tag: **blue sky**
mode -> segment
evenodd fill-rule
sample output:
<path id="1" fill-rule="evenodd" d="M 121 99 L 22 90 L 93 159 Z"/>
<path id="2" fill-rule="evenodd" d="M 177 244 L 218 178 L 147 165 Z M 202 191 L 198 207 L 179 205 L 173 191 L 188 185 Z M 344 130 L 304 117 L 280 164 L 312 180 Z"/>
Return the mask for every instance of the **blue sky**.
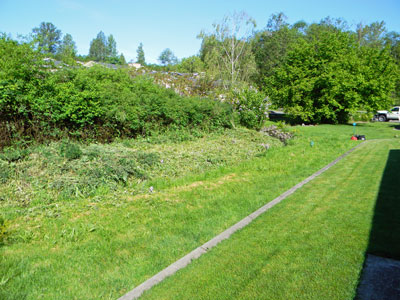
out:
<path id="1" fill-rule="evenodd" d="M 79 54 L 87 54 L 90 42 L 101 29 L 106 35 L 113 34 L 117 42 L 118 51 L 123 53 L 127 60 L 136 59 L 136 50 L 140 42 L 143 43 L 147 63 L 156 63 L 159 55 L 163 49 L 170 48 L 179 59 L 198 53 L 201 41 L 196 37 L 201 30 L 210 31 L 214 22 L 218 22 L 227 14 L 236 11 L 245 11 L 257 21 L 257 29 L 264 28 L 271 14 L 282 12 L 288 17 L 288 22 L 293 23 L 300 20 L 308 22 L 318 21 L 328 16 L 335 18 L 344 18 L 351 26 L 359 23 L 368 24 L 374 21 L 385 21 L 388 30 L 400 32 L 400 0 L 305 0 L 301 1 L 289 0 L 258 0 L 228 0 L 224 1 L 214 0 L 193 1 L 189 0 L 139 0 L 81 0 L 0 0 L 0 32 L 10 33 L 14 39 L 19 34 L 28 34 L 43 21 L 51 22 L 64 33 L 70 33 L 77 45 Z"/>

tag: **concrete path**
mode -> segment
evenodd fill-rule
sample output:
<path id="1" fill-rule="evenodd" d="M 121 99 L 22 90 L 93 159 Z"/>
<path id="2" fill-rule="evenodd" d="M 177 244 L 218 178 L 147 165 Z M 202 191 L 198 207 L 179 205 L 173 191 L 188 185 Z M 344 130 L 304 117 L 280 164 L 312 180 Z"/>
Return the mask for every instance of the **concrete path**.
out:
<path id="1" fill-rule="evenodd" d="M 270 202 L 260 208 L 237 223 L 212 239 L 164 269 L 135 288 L 117 300 L 131 300 L 139 298 L 142 294 L 142 293 L 151 288 L 166 278 L 172 275 L 189 264 L 196 259 L 224 240 L 229 238 L 232 234 L 248 225 L 250 223 L 256 218 L 292 194 L 297 190 L 336 164 L 341 160 L 363 144 L 366 142 L 364 142 L 351 149 L 341 156 L 309 177 L 304 180 L 282 194 Z"/>

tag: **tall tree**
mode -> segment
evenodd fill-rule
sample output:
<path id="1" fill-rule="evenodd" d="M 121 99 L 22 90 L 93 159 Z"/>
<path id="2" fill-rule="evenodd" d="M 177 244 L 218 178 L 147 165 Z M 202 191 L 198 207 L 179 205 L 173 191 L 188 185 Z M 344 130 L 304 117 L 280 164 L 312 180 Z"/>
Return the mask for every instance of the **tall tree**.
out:
<path id="1" fill-rule="evenodd" d="M 391 50 L 391 53 L 397 64 L 400 66 L 400 34 L 396 32 L 392 31 L 392 32 L 387 33 L 385 37 L 385 45 L 389 46 Z"/>
<path id="2" fill-rule="evenodd" d="M 286 21 L 286 17 L 282 12 L 277 14 L 273 14 L 268 21 L 266 29 L 257 33 L 253 40 L 253 52 L 255 56 L 255 60 L 257 67 L 256 81 L 259 86 L 263 86 L 265 77 L 273 76 L 276 68 L 280 66 L 285 58 L 287 53 L 290 48 L 302 34 L 307 27 L 307 24 L 303 22 L 302 23 L 298 22 L 294 26 L 290 27 Z"/>
<path id="3" fill-rule="evenodd" d="M 107 40 L 105 35 L 101 30 L 97 35 L 97 37 L 91 41 L 89 51 L 89 56 L 93 58 L 94 60 L 99 61 L 105 61 L 108 55 L 107 44 Z"/>
<path id="4" fill-rule="evenodd" d="M 254 20 L 248 16 L 244 11 L 239 13 L 235 13 L 225 16 L 221 22 L 212 24 L 214 29 L 212 33 L 208 34 L 203 31 L 197 36 L 202 39 L 202 51 L 201 55 L 209 71 L 222 79 L 226 88 L 235 86 L 237 82 L 247 80 L 255 70 L 255 66 L 254 57 L 251 50 L 249 39 L 256 25 Z"/>
<path id="5" fill-rule="evenodd" d="M 158 59 L 161 64 L 165 66 L 171 65 L 172 64 L 176 64 L 178 60 L 177 58 L 172 51 L 168 48 L 165 48 L 161 53 Z"/>
<path id="6" fill-rule="evenodd" d="M 141 42 L 138 47 L 136 53 L 137 51 L 137 60 L 136 62 L 142 65 L 143 65 L 147 64 L 145 62 L 145 54 L 143 49 L 143 45 Z"/>
<path id="7" fill-rule="evenodd" d="M 112 34 L 110 34 L 107 39 L 107 43 L 106 47 L 107 51 L 107 57 L 112 59 L 117 58 L 118 58 L 118 54 L 117 49 L 116 42 Z"/>
<path id="8" fill-rule="evenodd" d="M 271 32 L 278 31 L 282 28 L 286 27 L 290 24 L 287 23 L 287 16 L 282 12 L 276 14 L 272 14 L 267 23 L 267 30 Z"/>
<path id="9" fill-rule="evenodd" d="M 36 27 L 32 29 L 34 40 L 37 44 L 41 52 L 48 53 L 56 54 L 58 48 L 60 44 L 61 34 L 61 30 L 57 29 L 55 25 L 49 22 L 42 22 L 39 27 Z"/>
<path id="10" fill-rule="evenodd" d="M 364 109 L 371 112 L 377 109 L 391 104 L 390 96 L 393 91 L 396 78 L 396 67 L 391 57 L 388 49 L 380 49 L 364 46 L 359 48 L 355 35 L 323 24 L 312 24 L 312 35 L 307 39 L 300 39 L 288 53 L 284 63 L 277 69 L 273 76 L 266 80 L 267 91 L 273 101 L 277 105 L 284 108 L 290 114 L 303 121 L 322 123 L 326 122 L 333 123 L 342 123 L 348 121 L 349 115 L 359 109 Z"/>
<path id="11" fill-rule="evenodd" d="M 392 31 L 392 32 L 387 33 L 385 37 L 385 44 L 390 50 L 391 54 L 397 65 L 398 69 L 398 77 L 396 83 L 396 87 L 393 97 L 394 95 L 394 100 L 396 103 L 400 103 L 400 34 Z"/>
<path id="12" fill-rule="evenodd" d="M 126 60 L 123 54 L 121 53 L 118 59 L 118 64 L 123 65 L 127 64 L 126 63 Z"/>
<path id="13" fill-rule="evenodd" d="M 75 41 L 74 43 L 72 36 L 70 34 L 66 34 L 63 38 L 61 44 L 58 49 L 57 53 L 62 59 L 65 58 L 73 58 L 75 57 L 77 53 Z"/>
<path id="14" fill-rule="evenodd" d="M 358 41 L 361 46 L 366 46 L 379 48 L 383 48 L 385 43 L 385 39 L 384 39 L 387 32 L 384 21 L 380 21 L 382 22 L 374 22 L 369 25 L 363 26 L 362 23 L 358 24 L 357 27 L 357 31 Z"/>

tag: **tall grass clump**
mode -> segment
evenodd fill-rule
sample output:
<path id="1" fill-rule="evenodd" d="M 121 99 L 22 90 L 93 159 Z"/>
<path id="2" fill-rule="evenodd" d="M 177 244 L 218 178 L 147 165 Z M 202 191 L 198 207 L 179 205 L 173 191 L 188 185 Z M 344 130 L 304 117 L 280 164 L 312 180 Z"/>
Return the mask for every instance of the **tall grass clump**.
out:
<path id="1" fill-rule="evenodd" d="M 6 238 L 8 235 L 8 227 L 5 219 L 1 216 L 0 217 L 0 246 L 4 243 Z"/>

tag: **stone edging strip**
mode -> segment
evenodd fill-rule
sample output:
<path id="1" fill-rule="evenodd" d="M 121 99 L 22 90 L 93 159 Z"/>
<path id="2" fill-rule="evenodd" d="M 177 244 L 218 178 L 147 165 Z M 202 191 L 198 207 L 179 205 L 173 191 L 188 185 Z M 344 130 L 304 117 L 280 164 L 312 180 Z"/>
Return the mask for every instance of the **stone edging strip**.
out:
<path id="1" fill-rule="evenodd" d="M 329 164 L 299 183 L 294 186 L 273 200 L 246 217 L 223 232 L 188 254 L 170 265 L 129 292 L 118 299 L 119 300 L 131 300 L 139 298 L 142 294 L 144 292 L 168 277 L 190 264 L 192 260 L 195 260 L 222 241 L 229 238 L 232 234 L 248 225 L 250 223 L 256 218 L 280 202 L 300 188 L 336 164 L 366 142 L 363 142 L 348 151 Z"/>

